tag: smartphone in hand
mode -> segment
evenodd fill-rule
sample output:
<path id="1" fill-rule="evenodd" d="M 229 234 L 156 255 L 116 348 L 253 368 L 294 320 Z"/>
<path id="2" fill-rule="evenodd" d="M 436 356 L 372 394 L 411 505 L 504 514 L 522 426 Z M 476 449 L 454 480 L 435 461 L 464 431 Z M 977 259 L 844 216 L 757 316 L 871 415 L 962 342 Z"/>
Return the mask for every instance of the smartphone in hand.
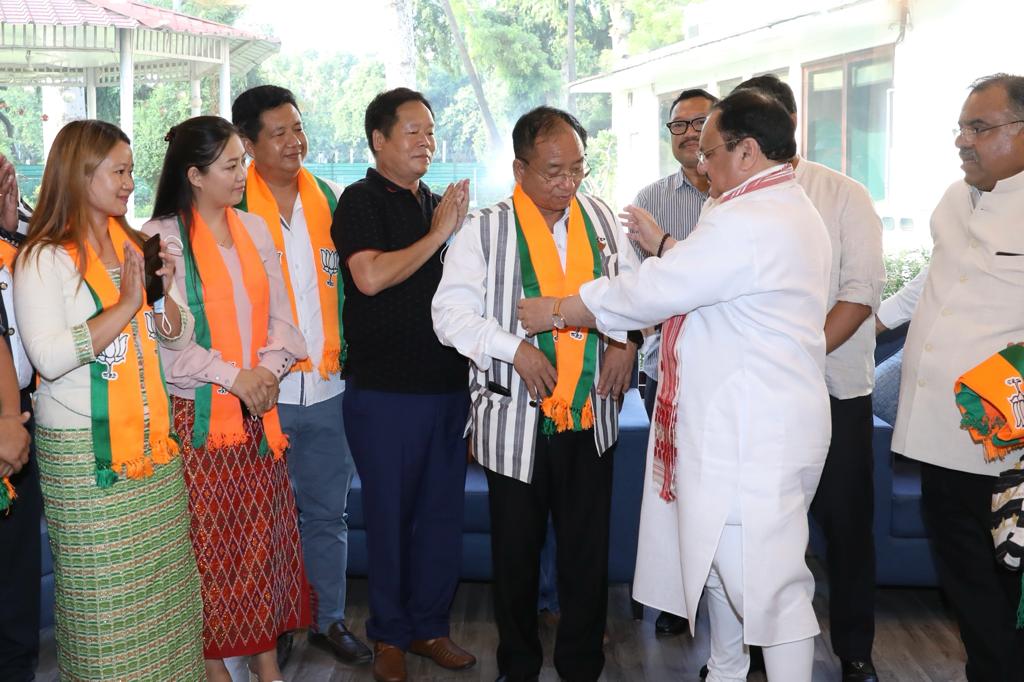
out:
<path id="1" fill-rule="evenodd" d="M 156 301 L 164 296 L 163 278 L 155 273 L 163 264 L 160 254 L 160 235 L 155 235 L 146 240 L 143 247 L 145 278 L 145 285 L 147 302 L 150 306 Z"/>

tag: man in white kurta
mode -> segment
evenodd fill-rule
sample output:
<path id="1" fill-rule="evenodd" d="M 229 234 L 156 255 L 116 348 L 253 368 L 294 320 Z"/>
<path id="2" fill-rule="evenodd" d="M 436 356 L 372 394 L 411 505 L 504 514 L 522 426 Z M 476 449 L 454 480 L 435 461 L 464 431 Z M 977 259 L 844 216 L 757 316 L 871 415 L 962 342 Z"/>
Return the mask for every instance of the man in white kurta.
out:
<path id="1" fill-rule="evenodd" d="M 1021 576 L 996 565 L 991 534 L 991 496 L 995 477 L 1013 461 L 986 462 L 982 450 L 960 426 L 960 414 L 953 397 L 953 384 L 959 376 L 1010 344 L 1024 340 L 1024 77 L 1000 76 L 976 82 L 962 109 L 956 141 L 965 177 L 949 187 L 930 218 L 934 247 L 929 268 L 880 306 L 878 328 L 894 328 L 910 320 L 903 356 L 899 406 L 892 442 L 893 451 L 921 462 L 922 507 L 941 585 L 956 615 L 967 654 L 966 675 L 969 682 L 1020 682 L 1024 677 L 1024 631 L 1015 629 L 1016 612 L 1021 593 Z"/>
<path id="2" fill-rule="evenodd" d="M 657 411 L 666 399 L 676 408 L 674 501 L 666 501 L 653 475 L 655 434 L 649 447 L 633 598 L 652 607 L 687 615 L 692 625 L 702 591 L 707 586 L 712 635 L 709 681 L 746 680 L 748 660 L 743 644 L 762 644 L 770 681 L 810 682 L 814 639 L 819 630 L 811 602 L 815 582 L 803 558 L 808 536 L 807 512 L 819 480 L 829 441 L 829 403 L 823 375 L 825 355 L 824 329 L 831 257 L 828 232 L 785 161 L 794 156 L 793 124 L 781 105 L 759 93 L 743 90 L 717 103 L 701 134 L 701 157 L 719 201 L 703 215 L 696 230 L 682 243 L 667 239 L 663 256 L 647 259 L 636 274 L 600 279 L 581 287 L 579 298 L 562 300 L 560 309 L 570 325 L 596 319 L 597 329 L 645 328 L 687 314 L 676 345 L 662 347 L 661 391 L 671 384 L 666 369 L 676 356 L 677 399 L 659 392 Z M 529 332 L 544 318 L 522 303 L 521 313 Z M 627 224 L 638 230 L 639 211 L 631 208 Z"/>

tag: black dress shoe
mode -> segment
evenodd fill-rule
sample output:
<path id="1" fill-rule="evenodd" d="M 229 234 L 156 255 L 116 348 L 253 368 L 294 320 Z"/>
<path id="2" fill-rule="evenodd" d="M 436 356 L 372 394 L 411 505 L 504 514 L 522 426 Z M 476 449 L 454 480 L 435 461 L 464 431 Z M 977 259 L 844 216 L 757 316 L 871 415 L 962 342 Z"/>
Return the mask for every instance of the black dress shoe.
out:
<path id="1" fill-rule="evenodd" d="M 310 632 L 307 638 L 309 643 L 331 653 L 342 662 L 354 665 L 369 663 L 373 657 L 372 653 L 368 647 L 346 628 L 344 624 L 335 622 L 329 627 L 326 634 Z"/>
<path id="2" fill-rule="evenodd" d="M 507 675 L 503 674 L 496 679 L 496 682 L 512 682 L 513 678 Z M 539 680 L 539 676 L 534 675 L 525 678 L 521 678 L 522 682 L 536 682 Z"/>
<path id="3" fill-rule="evenodd" d="M 688 629 L 688 623 L 687 619 L 668 612 L 661 612 L 657 618 L 655 624 L 655 629 L 656 635 L 675 635 L 680 634 Z"/>
<path id="4" fill-rule="evenodd" d="M 841 660 L 842 668 L 842 682 L 878 682 L 878 677 L 871 661 L 857 661 Z"/>

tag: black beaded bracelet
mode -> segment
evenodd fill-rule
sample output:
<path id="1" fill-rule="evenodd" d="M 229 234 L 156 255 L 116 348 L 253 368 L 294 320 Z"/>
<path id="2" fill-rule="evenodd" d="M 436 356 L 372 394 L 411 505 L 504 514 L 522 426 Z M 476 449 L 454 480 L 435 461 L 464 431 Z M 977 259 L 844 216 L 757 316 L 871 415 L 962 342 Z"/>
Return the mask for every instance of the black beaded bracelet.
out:
<path id="1" fill-rule="evenodd" d="M 664 234 L 658 247 L 656 256 L 660 258 L 661 257 L 666 243 L 670 236 L 668 233 Z"/>

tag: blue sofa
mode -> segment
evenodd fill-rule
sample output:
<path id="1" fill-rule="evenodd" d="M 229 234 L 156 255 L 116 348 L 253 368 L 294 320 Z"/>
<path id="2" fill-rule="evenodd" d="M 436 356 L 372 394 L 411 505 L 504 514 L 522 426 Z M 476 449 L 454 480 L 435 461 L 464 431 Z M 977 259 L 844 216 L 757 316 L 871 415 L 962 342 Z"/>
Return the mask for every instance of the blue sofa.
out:
<path id="1" fill-rule="evenodd" d="M 880 586 L 938 586 L 938 579 L 922 516 L 921 505 L 920 467 L 918 463 L 891 452 L 891 442 L 898 400 L 902 352 L 907 325 L 879 335 L 875 356 L 876 366 L 873 400 L 874 423 L 873 444 L 874 468 L 874 536 L 876 556 L 876 584 Z M 811 523 L 811 548 L 818 557 L 825 558 L 826 543 L 820 529 Z"/>

